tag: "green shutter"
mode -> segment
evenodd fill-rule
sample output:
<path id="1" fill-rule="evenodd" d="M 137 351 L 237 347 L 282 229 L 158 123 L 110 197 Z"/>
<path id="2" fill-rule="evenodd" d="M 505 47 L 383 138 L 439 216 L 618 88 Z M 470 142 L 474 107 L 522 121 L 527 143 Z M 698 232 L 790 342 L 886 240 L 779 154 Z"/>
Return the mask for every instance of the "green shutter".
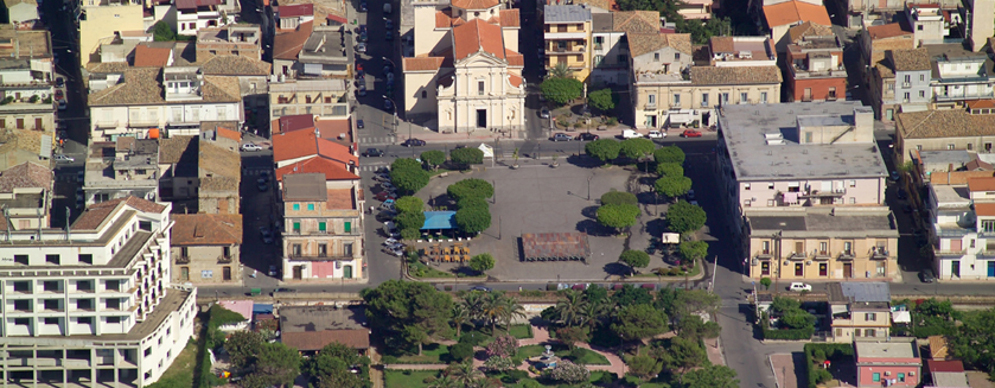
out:
<path id="1" fill-rule="evenodd" d="M 308 204 L 308 206 L 307 206 L 309 211 L 313 211 L 315 209 L 314 204 Z"/>
<path id="2" fill-rule="evenodd" d="M 326 223 L 324 222 L 319 222 L 319 231 L 326 231 Z"/>
<path id="3" fill-rule="evenodd" d="M 300 230 L 300 223 L 298 222 L 294 222 L 293 225 L 293 230 L 298 231 Z"/>
<path id="4" fill-rule="evenodd" d="M 881 378 L 880 373 L 873 373 L 872 376 L 872 381 L 875 382 L 880 382 Z"/>
<path id="5" fill-rule="evenodd" d="M 298 211 L 296 210 L 300 210 L 300 204 L 296 204 L 296 203 L 292 205 L 293 210 Z"/>
<path id="6" fill-rule="evenodd" d="M 344 229 L 346 233 L 351 233 L 351 222 L 345 222 L 344 225 Z"/>

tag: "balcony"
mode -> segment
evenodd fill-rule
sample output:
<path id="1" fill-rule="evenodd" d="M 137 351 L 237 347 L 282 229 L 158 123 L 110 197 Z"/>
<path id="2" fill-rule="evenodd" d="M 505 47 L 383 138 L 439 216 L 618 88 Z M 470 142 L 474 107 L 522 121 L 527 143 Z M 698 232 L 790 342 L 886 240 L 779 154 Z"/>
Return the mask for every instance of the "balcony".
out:
<path id="1" fill-rule="evenodd" d="M 584 53 L 585 51 L 585 46 L 581 45 L 576 45 L 578 46 L 566 47 L 553 46 L 547 49 L 547 52 L 554 53 L 565 53 L 569 54 Z"/>
<path id="2" fill-rule="evenodd" d="M 995 258 L 995 247 L 988 247 L 979 251 L 978 250 L 977 256 L 981 257 L 994 258 Z"/>
<path id="3" fill-rule="evenodd" d="M 941 249 L 934 249 L 934 253 L 936 256 L 953 257 L 960 257 L 966 254 L 966 250 L 962 249 L 961 250 Z"/>
<path id="4" fill-rule="evenodd" d="M 849 261 L 854 259 L 854 254 L 852 250 L 844 250 L 837 256 L 837 260 Z"/>
<path id="5" fill-rule="evenodd" d="M 799 195 L 800 198 L 815 198 L 838 197 L 842 197 L 846 195 L 847 191 L 846 189 L 836 189 L 834 190 L 810 190 L 802 192 Z"/>
<path id="6" fill-rule="evenodd" d="M 233 260 L 231 255 L 219 255 L 217 259 L 217 262 L 220 263 L 231 263 L 232 261 Z"/>
<path id="7" fill-rule="evenodd" d="M 830 252 L 826 250 L 813 250 L 813 255 L 816 260 L 828 260 L 832 257 L 831 256 Z"/>
<path id="8" fill-rule="evenodd" d="M 798 261 L 805 260 L 806 256 L 804 252 L 791 252 L 787 257 L 788 260 L 794 260 Z"/>
<path id="9" fill-rule="evenodd" d="M 657 103 L 655 102 L 651 102 L 653 103 L 647 103 L 644 105 L 644 109 L 647 110 L 657 110 Z"/>
<path id="10" fill-rule="evenodd" d="M 969 100 L 990 99 L 995 98 L 995 93 L 976 93 L 972 94 L 964 93 L 954 94 L 956 93 L 938 94 L 934 97 L 937 102 L 945 102 L 965 100 Z"/>
<path id="11" fill-rule="evenodd" d="M 774 256 L 772 256 L 772 252 L 769 250 L 761 250 L 754 256 L 759 259 L 770 259 Z"/>
<path id="12" fill-rule="evenodd" d="M 870 255 L 871 259 L 887 259 L 889 256 L 889 251 L 885 249 L 882 247 L 875 247 L 870 250 Z"/>
<path id="13" fill-rule="evenodd" d="M 189 256 L 176 256 L 176 263 L 179 264 L 188 264 L 192 261 L 191 260 Z"/>

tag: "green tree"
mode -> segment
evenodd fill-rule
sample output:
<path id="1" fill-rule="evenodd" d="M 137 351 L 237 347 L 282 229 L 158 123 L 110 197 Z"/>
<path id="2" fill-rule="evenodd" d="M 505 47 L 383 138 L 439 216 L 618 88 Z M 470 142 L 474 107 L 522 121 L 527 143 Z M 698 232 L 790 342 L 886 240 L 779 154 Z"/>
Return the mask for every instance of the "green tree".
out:
<path id="1" fill-rule="evenodd" d="M 647 157 L 653 153 L 656 147 L 652 140 L 641 138 L 632 138 L 624 140 L 620 143 L 620 155 L 626 158 L 634 160 L 640 160 Z"/>
<path id="2" fill-rule="evenodd" d="M 540 90 L 543 96 L 548 100 L 558 105 L 563 105 L 579 98 L 583 91 L 583 83 L 573 78 L 559 77 L 550 77 L 543 81 L 540 86 Z"/>
<path id="3" fill-rule="evenodd" d="M 567 78 L 572 77 L 573 71 L 569 69 L 566 63 L 558 63 L 550 69 L 549 76 L 557 78 Z"/>
<path id="4" fill-rule="evenodd" d="M 464 179 L 452 184 L 447 187 L 447 195 L 457 202 L 464 199 L 473 197 L 478 198 L 491 198 L 494 194 L 494 188 L 491 183 L 485 180 L 476 178 Z"/>
<path id="5" fill-rule="evenodd" d="M 239 370 L 246 368 L 251 365 L 265 342 L 265 339 L 258 332 L 244 331 L 235 331 L 224 344 L 224 349 L 230 356 L 230 363 L 234 369 Z"/>
<path id="6" fill-rule="evenodd" d="M 707 363 L 707 354 L 704 348 L 700 345 L 698 340 L 690 339 L 682 337 L 673 337 L 668 340 L 654 345 L 650 350 L 650 354 L 659 358 L 667 369 L 682 375 L 688 370 L 701 366 Z"/>
<path id="7" fill-rule="evenodd" d="M 596 303 L 606 301 L 608 297 L 608 292 L 607 288 L 601 286 L 593 285 L 593 284 L 584 290 L 583 296 L 586 301 L 590 303 Z"/>
<path id="8" fill-rule="evenodd" d="M 154 24 L 152 32 L 154 41 L 158 42 L 171 41 L 175 41 L 177 36 L 176 34 L 169 25 L 169 24 L 163 21 L 160 21 Z"/>
<path id="9" fill-rule="evenodd" d="M 683 176 L 673 176 L 667 175 L 656 180 L 654 184 L 655 191 L 660 194 L 670 198 L 677 198 L 687 193 L 692 188 L 692 182 L 690 178 Z"/>
<path id="10" fill-rule="evenodd" d="M 682 376 L 683 383 L 681 387 L 688 388 L 738 388 L 740 383 L 736 377 L 737 375 L 734 369 L 721 365 L 709 364 L 700 369 L 690 370 Z"/>
<path id="11" fill-rule="evenodd" d="M 618 100 L 618 96 L 612 92 L 610 88 L 606 88 L 591 92 L 588 95 L 588 103 L 594 108 L 602 112 L 606 113 L 612 110 L 616 105 Z"/>
<path id="12" fill-rule="evenodd" d="M 367 373 L 352 373 L 353 366 L 358 366 L 365 370 L 369 365 L 369 358 L 360 355 L 353 349 L 339 342 L 334 342 L 327 345 L 316 355 L 307 359 L 302 362 L 301 372 L 311 377 L 312 382 L 318 382 L 319 386 L 351 388 L 367 388 L 372 386 Z"/>
<path id="13" fill-rule="evenodd" d="M 449 347 L 449 354 L 452 359 L 458 362 L 461 362 L 468 359 L 472 357 L 474 352 L 473 346 L 467 343 L 460 342 Z"/>
<path id="14" fill-rule="evenodd" d="M 557 322 L 562 325 L 567 326 L 575 326 L 580 325 L 583 320 L 582 311 L 588 302 L 584 299 L 582 295 L 574 290 L 566 290 L 563 294 L 564 298 L 557 302 L 555 306 L 550 307 L 550 316 L 552 320 Z"/>
<path id="15" fill-rule="evenodd" d="M 621 289 L 612 294 L 611 298 L 614 304 L 620 306 L 626 306 L 640 304 L 648 304 L 652 303 L 653 299 L 648 290 L 640 287 L 634 287 L 629 284 L 624 284 Z"/>
<path id="16" fill-rule="evenodd" d="M 987 372 L 990 376 L 995 375 L 995 309 L 990 309 L 973 314 L 966 315 L 962 324 L 959 328 L 957 335 L 951 337 L 950 350 L 953 356 L 962 360 L 969 365 L 979 370 Z"/>
<path id="17" fill-rule="evenodd" d="M 407 193 L 412 193 L 416 192 L 427 185 L 430 178 L 429 173 L 422 168 L 420 163 L 412 159 L 403 158 L 395 160 L 390 171 L 391 183 L 402 192 Z"/>
<path id="18" fill-rule="evenodd" d="M 450 364 L 444 373 L 454 380 L 454 381 L 458 387 L 473 387 L 477 379 L 483 376 L 483 373 L 476 369 L 471 358 L 459 363 Z"/>
<path id="19" fill-rule="evenodd" d="M 556 330 L 556 339 L 567 346 L 571 349 L 574 349 L 576 344 L 585 342 L 588 340 L 589 336 L 588 332 L 584 329 L 580 327 L 564 327 Z"/>
<path id="20" fill-rule="evenodd" d="M 613 189 L 608 192 L 602 195 L 600 199 L 601 205 L 616 204 L 623 204 L 638 205 L 638 201 L 637 197 L 633 194 L 628 192 L 617 191 Z"/>
<path id="21" fill-rule="evenodd" d="M 587 155 L 598 159 L 603 163 L 609 163 L 618 157 L 620 152 L 621 147 L 618 141 L 611 139 L 600 139 L 589 142 L 585 146 L 585 151 Z"/>
<path id="22" fill-rule="evenodd" d="M 423 212 L 401 212 L 394 219 L 398 226 L 403 230 L 411 229 L 417 231 L 421 229 L 424 225 L 426 217 Z"/>
<path id="23" fill-rule="evenodd" d="M 291 385 L 300 372 L 301 356 L 297 350 L 279 342 L 266 343 L 260 348 L 255 361 L 250 368 L 251 372 L 245 377 L 241 385 L 247 388 L 263 388 L 273 386 Z"/>
<path id="24" fill-rule="evenodd" d="M 648 266 L 650 261 L 650 257 L 646 252 L 638 250 L 624 250 L 619 257 L 619 261 L 624 263 L 630 267 L 633 272 L 638 272 L 637 268 L 644 268 Z"/>
<path id="25" fill-rule="evenodd" d="M 664 332 L 668 329 L 667 318 L 663 312 L 647 304 L 640 304 L 626 306 L 619 310 L 615 319 L 615 323 L 611 325 L 611 329 L 623 339 L 629 341 L 650 337 Z"/>
<path id="26" fill-rule="evenodd" d="M 368 288 L 361 291 L 360 295 L 367 304 L 366 315 L 371 325 L 387 342 L 387 346 L 404 346 L 417 345 L 421 355 L 421 346 L 428 337 L 448 335 L 450 328 L 449 323 L 453 310 L 453 301 L 450 296 L 435 289 L 432 285 L 419 282 L 406 282 L 398 280 L 389 280 L 374 288 Z"/>
<path id="27" fill-rule="evenodd" d="M 610 204 L 599 207 L 597 211 L 597 219 L 600 224 L 619 230 L 635 225 L 640 212 L 639 208 L 635 205 L 621 204 Z"/>
<path id="28" fill-rule="evenodd" d="M 495 264 L 495 260 L 491 254 L 487 253 L 483 253 L 473 256 L 471 259 L 468 266 L 475 271 L 479 273 L 482 273 L 493 268 Z"/>
<path id="29" fill-rule="evenodd" d="M 479 197 L 472 196 L 461 199 L 457 203 L 457 208 L 461 209 L 468 208 L 476 208 L 489 209 L 489 205 L 486 199 Z"/>
<path id="30" fill-rule="evenodd" d="M 654 151 L 654 160 L 658 163 L 675 163 L 679 165 L 683 165 L 686 156 L 682 149 L 674 145 L 659 148 Z"/>
<path id="31" fill-rule="evenodd" d="M 680 200 L 675 204 L 670 206 L 666 214 L 666 218 L 670 229 L 683 235 L 694 232 L 702 228 L 707 220 L 706 214 L 702 208 L 696 205 L 693 205 L 686 201 Z"/>
<path id="32" fill-rule="evenodd" d="M 457 210 L 454 218 L 459 229 L 463 232 L 472 235 L 483 231 L 490 227 L 491 223 L 491 215 L 488 209 L 484 208 L 462 208 Z"/>
<path id="33" fill-rule="evenodd" d="M 656 169 L 657 174 L 663 177 L 684 177 L 684 169 L 680 164 L 676 163 L 668 163 L 658 163 Z"/>
<path id="34" fill-rule="evenodd" d="M 391 163 L 390 170 L 392 171 L 400 169 L 422 169 L 422 164 L 416 160 L 411 158 L 400 158 Z"/>
<path id="35" fill-rule="evenodd" d="M 655 377 L 662 369 L 662 364 L 655 358 L 645 355 L 638 355 L 636 356 L 630 357 L 626 363 L 629 368 L 629 371 L 634 375 L 645 380 L 649 380 Z"/>
<path id="36" fill-rule="evenodd" d="M 455 149 L 450 152 L 450 157 L 453 163 L 457 165 L 462 169 L 466 169 L 473 164 L 483 164 L 484 153 L 481 149 L 468 147 L 464 148 Z"/>
<path id="37" fill-rule="evenodd" d="M 772 279 L 768 277 L 764 277 L 760 279 L 760 283 L 764 288 L 765 290 L 769 290 L 769 288 L 772 284 Z"/>
<path id="38" fill-rule="evenodd" d="M 460 303 L 454 305 L 451 316 L 451 320 L 456 330 L 456 337 L 459 338 L 461 333 L 462 327 L 465 324 L 470 322 L 472 318 L 470 310 L 466 306 L 465 304 Z"/>
<path id="39" fill-rule="evenodd" d="M 682 241 L 679 245 L 678 250 L 682 260 L 682 263 L 688 265 L 693 264 L 696 260 L 703 259 L 707 254 L 708 246 L 707 242 L 695 240 L 696 241 Z"/>
<path id="40" fill-rule="evenodd" d="M 420 157 L 423 162 L 428 165 L 435 170 L 446 161 L 446 156 L 444 152 L 439 150 L 429 150 L 421 153 Z"/>
<path id="41" fill-rule="evenodd" d="M 691 315 L 680 319 L 674 328 L 678 335 L 687 338 L 698 340 L 704 338 L 716 338 L 720 333 L 721 327 L 716 323 L 711 321 L 705 322 L 697 315 Z"/>
<path id="42" fill-rule="evenodd" d="M 424 210 L 424 203 L 422 199 L 414 196 L 403 196 L 395 200 L 395 207 L 399 213 L 422 213 Z"/>
<path id="43" fill-rule="evenodd" d="M 525 317 L 524 308 L 518 303 L 516 299 L 509 297 L 502 292 L 489 292 L 484 296 L 481 308 L 481 317 L 490 322 L 492 334 L 496 332 L 496 326 L 499 322 L 508 326 L 513 319 Z"/>

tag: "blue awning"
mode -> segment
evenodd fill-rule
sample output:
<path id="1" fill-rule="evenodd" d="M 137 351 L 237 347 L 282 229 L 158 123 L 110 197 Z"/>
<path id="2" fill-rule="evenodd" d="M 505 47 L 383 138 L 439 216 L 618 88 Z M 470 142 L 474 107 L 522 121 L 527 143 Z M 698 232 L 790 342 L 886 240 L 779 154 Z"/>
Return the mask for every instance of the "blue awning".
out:
<path id="1" fill-rule="evenodd" d="M 456 229 L 457 227 L 455 220 L 455 211 L 424 211 L 425 221 L 421 230 L 435 230 Z"/>
<path id="2" fill-rule="evenodd" d="M 273 305 L 271 304 L 254 304 L 253 307 L 253 314 L 272 314 L 273 312 Z"/>

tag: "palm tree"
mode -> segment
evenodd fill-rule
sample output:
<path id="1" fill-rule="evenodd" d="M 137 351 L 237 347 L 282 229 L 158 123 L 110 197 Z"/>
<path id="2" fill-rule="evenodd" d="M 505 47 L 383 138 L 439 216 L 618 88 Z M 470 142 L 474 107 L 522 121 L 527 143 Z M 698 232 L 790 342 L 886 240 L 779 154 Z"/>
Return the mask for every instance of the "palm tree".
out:
<path id="1" fill-rule="evenodd" d="M 486 377 L 483 377 L 475 381 L 474 388 L 501 388 L 502 386 L 498 379 Z"/>
<path id="2" fill-rule="evenodd" d="M 550 77 L 563 78 L 567 78 L 572 76 L 572 70 L 569 69 L 566 63 L 561 62 L 556 64 L 555 66 L 550 69 L 549 73 Z"/>
<path id="3" fill-rule="evenodd" d="M 494 334 L 495 332 L 497 322 L 508 314 L 508 305 L 505 301 L 506 298 L 503 292 L 491 292 L 486 295 L 481 306 L 482 318 L 489 322 L 491 326 L 491 333 Z"/>
<path id="4" fill-rule="evenodd" d="M 573 290 L 569 290 L 563 295 L 567 298 L 558 302 L 553 308 L 554 318 L 566 326 L 572 326 L 580 324 L 583 321 L 581 313 L 585 309 L 585 305 L 588 303 L 581 294 Z"/>
<path id="5" fill-rule="evenodd" d="M 443 375 L 439 377 L 439 378 L 428 385 L 428 388 L 461 388 L 454 380 L 444 373 Z"/>
<path id="6" fill-rule="evenodd" d="M 594 302 L 586 301 L 582 304 L 578 319 L 579 318 L 581 325 L 582 325 L 590 329 L 594 328 L 597 323 L 611 311 L 610 306 L 605 300 Z"/>
<path id="7" fill-rule="evenodd" d="M 462 304 L 467 311 L 468 316 L 470 320 L 482 319 L 482 310 L 485 294 L 478 291 L 471 291 L 463 296 Z"/>
<path id="8" fill-rule="evenodd" d="M 511 322 L 516 318 L 524 318 L 527 316 L 522 305 L 519 304 L 516 299 L 509 297 L 504 297 L 504 301 L 505 307 L 504 309 L 505 313 L 501 318 L 501 320 L 507 328 L 510 328 Z"/>
<path id="9" fill-rule="evenodd" d="M 462 325 L 466 323 L 471 319 L 469 310 L 462 304 L 456 304 L 453 306 L 452 319 L 451 319 L 456 328 L 456 338 L 459 338 L 461 333 Z"/>
<path id="10" fill-rule="evenodd" d="M 478 378 L 483 377 L 483 373 L 476 369 L 471 358 L 459 363 L 450 364 L 445 374 L 452 379 L 456 383 L 458 387 L 471 387 L 475 386 L 475 382 Z"/>

